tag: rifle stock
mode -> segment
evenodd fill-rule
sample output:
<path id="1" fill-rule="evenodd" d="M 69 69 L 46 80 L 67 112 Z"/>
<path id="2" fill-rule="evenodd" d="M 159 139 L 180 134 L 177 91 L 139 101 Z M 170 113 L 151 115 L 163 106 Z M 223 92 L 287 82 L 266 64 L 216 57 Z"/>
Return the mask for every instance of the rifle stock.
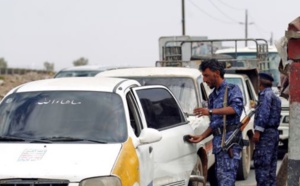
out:
<path id="1" fill-rule="evenodd" d="M 249 122 L 251 118 L 255 113 L 255 110 L 252 110 L 251 112 L 242 119 L 241 124 L 240 130 L 243 131 Z"/>

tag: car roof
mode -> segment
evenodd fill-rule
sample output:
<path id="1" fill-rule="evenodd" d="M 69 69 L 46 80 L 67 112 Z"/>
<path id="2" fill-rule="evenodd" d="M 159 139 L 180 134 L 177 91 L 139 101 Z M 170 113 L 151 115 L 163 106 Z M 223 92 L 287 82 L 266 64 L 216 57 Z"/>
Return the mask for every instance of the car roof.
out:
<path id="1" fill-rule="evenodd" d="M 116 68 L 112 66 L 108 66 L 92 65 L 85 65 L 81 66 L 76 66 L 65 68 L 59 71 L 76 71 L 89 70 L 93 70 L 98 71 L 105 70 L 113 68 Z"/>
<path id="2" fill-rule="evenodd" d="M 248 76 L 244 74 L 234 74 L 226 73 L 225 72 L 224 77 L 231 78 L 229 77 L 234 78 L 242 78 L 240 77 L 248 78 Z"/>
<path id="3" fill-rule="evenodd" d="M 172 77 L 176 76 L 181 77 L 189 77 L 196 78 L 200 76 L 202 76 L 202 74 L 199 70 L 194 68 L 180 67 L 141 67 L 139 68 L 135 68 L 119 69 L 101 72 L 96 75 L 96 77 L 104 76 L 119 77 L 146 77 L 144 76 L 151 77 Z"/>
<path id="4" fill-rule="evenodd" d="M 74 77 L 68 77 L 70 78 L 49 79 L 34 81 L 24 84 L 21 85 L 10 91 L 10 93 L 13 92 L 23 92 L 46 91 L 97 91 L 112 92 L 123 83 L 127 82 L 128 83 L 134 83 L 138 85 L 139 85 L 138 81 L 119 78 L 109 78 L 103 77 L 99 78 L 91 77 L 82 77 L 78 78 Z"/>

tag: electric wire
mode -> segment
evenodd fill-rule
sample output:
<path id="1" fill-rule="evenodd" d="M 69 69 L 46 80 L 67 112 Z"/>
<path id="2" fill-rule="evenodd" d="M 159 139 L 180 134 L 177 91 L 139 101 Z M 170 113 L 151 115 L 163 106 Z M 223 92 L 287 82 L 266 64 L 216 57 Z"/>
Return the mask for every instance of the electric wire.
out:
<path id="1" fill-rule="evenodd" d="M 240 11 L 244 11 L 244 9 L 237 8 L 230 5 L 226 3 L 221 0 L 218 0 L 220 3 L 232 9 Z"/>
<path id="2" fill-rule="evenodd" d="M 189 0 L 189 4 L 190 3 L 199 10 L 203 13 L 207 15 L 209 17 L 219 22 L 227 24 L 236 24 L 236 21 L 231 22 L 219 19 L 211 15 L 202 9 L 196 4 L 190 0 Z"/>
<path id="3" fill-rule="evenodd" d="M 216 9 L 223 15 L 229 19 L 234 22 L 238 23 L 241 21 L 238 21 L 229 16 L 222 11 L 212 0 L 208 0 L 215 8 Z"/>

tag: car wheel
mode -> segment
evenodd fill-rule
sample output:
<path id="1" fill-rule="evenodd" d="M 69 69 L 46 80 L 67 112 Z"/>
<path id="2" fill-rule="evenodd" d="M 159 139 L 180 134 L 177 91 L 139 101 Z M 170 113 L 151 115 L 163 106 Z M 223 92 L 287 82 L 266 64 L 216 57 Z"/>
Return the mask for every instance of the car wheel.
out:
<path id="1" fill-rule="evenodd" d="M 247 179 L 248 176 L 250 172 L 252 156 L 253 152 L 253 143 L 250 141 L 248 136 L 244 139 L 249 141 L 249 145 L 244 147 L 241 153 L 241 159 L 239 163 L 239 166 L 237 174 L 237 180 L 243 180 Z"/>
<path id="2" fill-rule="evenodd" d="M 202 162 L 199 157 L 198 155 L 197 158 L 197 162 L 192 172 L 192 175 L 201 176 L 205 175 L 204 174 L 203 169 Z M 204 186 L 206 185 L 200 182 L 195 182 L 189 181 L 188 186 Z"/>

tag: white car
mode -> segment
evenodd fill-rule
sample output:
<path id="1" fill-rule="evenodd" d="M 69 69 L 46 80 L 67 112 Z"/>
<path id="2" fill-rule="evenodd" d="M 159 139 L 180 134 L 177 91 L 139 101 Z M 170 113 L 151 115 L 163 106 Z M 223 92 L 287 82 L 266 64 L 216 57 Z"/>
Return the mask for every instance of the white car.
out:
<path id="1" fill-rule="evenodd" d="M 121 68 L 129 68 L 129 66 L 109 66 L 91 65 L 83 65 L 81 66 L 75 66 L 62 69 L 55 74 L 54 77 L 54 78 L 73 77 L 92 77 L 99 73 L 100 72 L 108 70 L 116 69 Z"/>
<path id="2" fill-rule="evenodd" d="M 111 67 L 106 67 L 95 65 L 85 65 L 81 66 L 77 66 L 65 68 L 58 71 L 54 76 L 54 78 L 72 77 L 92 77 L 96 75 L 97 73 L 113 68 Z"/>
<path id="3" fill-rule="evenodd" d="M 279 149 L 284 151 L 287 152 L 288 148 L 289 129 L 289 100 L 285 99 L 287 98 L 279 97 L 281 100 L 281 113 L 280 124 L 278 128 L 279 132 Z"/>
<path id="4" fill-rule="evenodd" d="M 83 78 L 64 78 L 43 80 L 32 82 L 16 87 L 8 93 L 0 103 L 0 146 L 1 150 L 0 157 L 0 185 L 34 185 L 85 186 L 114 186 L 179 185 L 186 186 L 194 180 L 203 182 L 203 177 L 198 167 L 202 166 L 196 155 L 197 150 L 196 145 L 185 142 L 182 138 L 187 134 L 192 134 L 193 130 L 172 93 L 166 87 L 157 85 L 149 86 L 141 86 L 137 81 L 115 78 L 81 77 Z"/>

